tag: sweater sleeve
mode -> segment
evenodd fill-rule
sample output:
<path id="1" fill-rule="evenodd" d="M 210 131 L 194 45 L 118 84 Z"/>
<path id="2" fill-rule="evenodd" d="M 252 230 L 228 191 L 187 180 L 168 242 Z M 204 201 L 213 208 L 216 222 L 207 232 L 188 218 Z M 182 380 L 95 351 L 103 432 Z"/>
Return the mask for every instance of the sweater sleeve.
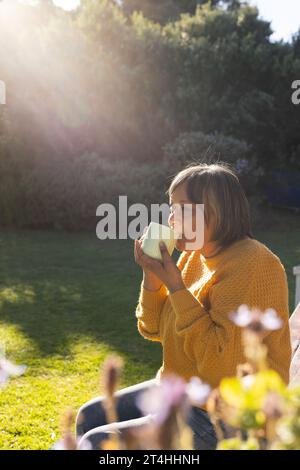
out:
<path id="1" fill-rule="evenodd" d="M 241 329 L 234 324 L 229 317 L 229 313 L 235 312 L 242 303 L 252 307 L 257 307 L 264 311 L 267 307 L 275 308 L 284 321 L 284 339 L 288 342 L 287 331 L 288 325 L 286 306 L 286 294 L 285 279 L 281 268 L 276 264 L 266 265 L 264 270 L 259 269 L 256 263 L 245 264 L 237 269 L 233 266 L 211 287 L 209 295 L 209 307 L 205 308 L 200 299 L 195 296 L 187 289 L 182 289 L 170 294 L 170 299 L 175 315 L 175 323 L 176 333 L 184 339 L 184 351 L 191 361 L 196 362 L 197 368 L 201 377 L 213 386 L 217 386 L 222 377 L 236 374 L 236 366 L 245 360 L 243 353 L 241 337 Z M 289 348 L 288 343 L 285 347 L 287 352 L 286 357 L 282 354 L 283 362 L 288 365 Z M 284 345 L 284 340 L 279 344 Z"/>
<path id="2" fill-rule="evenodd" d="M 135 314 L 137 319 L 137 327 L 140 334 L 147 339 L 155 341 L 161 342 L 160 331 L 160 319 L 161 311 L 168 294 L 168 290 L 163 283 L 159 290 L 153 291 L 148 290 L 144 287 L 142 281 L 138 303 Z"/>

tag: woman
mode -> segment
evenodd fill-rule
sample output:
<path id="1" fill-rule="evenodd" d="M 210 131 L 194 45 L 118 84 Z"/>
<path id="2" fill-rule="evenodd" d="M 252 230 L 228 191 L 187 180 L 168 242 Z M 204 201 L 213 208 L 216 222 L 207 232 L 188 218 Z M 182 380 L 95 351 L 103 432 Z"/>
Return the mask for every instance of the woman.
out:
<path id="1" fill-rule="evenodd" d="M 140 240 L 135 240 L 135 259 L 144 271 L 136 313 L 138 332 L 148 340 L 161 342 L 163 350 L 163 363 L 154 379 L 120 391 L 122 398 L 119 403 L 120 428 L 147 424 L 151 416 L 143 417 L 135 405 L 136 395 L 146 388 L 155 386 L 164 375 L 173 372 L 188 381 L 192 376 L 198 376 L 213 387 L 217 387 L 222 377 L 235 375 L 237 365 L 245 362 L 241 338 L 241 330 L 229 319 L 229 314 L 235 312 L 241 304 L 265 310 L 272 307 L 282 319 L 282 328 L 265 335 L 264 342 L 268 349 L 268 365 L 278 372 L 284 381 L 288 384 L 291 355 L 290 335 L 288 320 L 288 290 L 285 270 L 277 256 L 252 236 L 248 203 L 237 176 L 224 164 L 200 165 L 188 167 L 175 176 L 168 191 L 172 211 L 169 218 L 169 225 L 173 227 L 178 209 L 185 204 L 191 204 L 193 225 L 197 204 L 204 204 L 204 243 L 200 249 L 188 250 L 191 240 L 185 237 L 184 230 L 175 247 L 182 252 L 176 264 L 165 247 L 161 247 L 163 262 L 153 259 L 142 252 Z M 194 449 L 213 449 L 216 445 L 216 436 L 205 410 L 194 407 L 191 411 L 188 421 L 194 433 Z M 86 423 L 82 428 L 78 427 L 78 431 L 85 432 L 90 439 L 102 437 L 109 427 L 92 430 L 93 425 L 105 424 L 103 417 L 97 417 L 93 422 L 89 419 L 97 403 L 98 411 L 102 397 L 83 406 L 79 414 L 81 421 Z M 185 223 L 183 210 L 183 228 Z"/>

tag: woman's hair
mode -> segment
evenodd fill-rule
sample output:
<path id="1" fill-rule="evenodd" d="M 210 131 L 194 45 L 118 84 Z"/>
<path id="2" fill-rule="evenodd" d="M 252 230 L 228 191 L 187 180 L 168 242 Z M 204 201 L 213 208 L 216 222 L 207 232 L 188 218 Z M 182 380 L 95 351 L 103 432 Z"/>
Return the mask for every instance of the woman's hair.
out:
<path id="1" fill-rule="evenodd" d="M 204 204 L 204 212 L 205 222 L 208 224 L 212 223 L 212 240 L 217 242 L 224 247 L 247 236 L 253 239 L 250 216 L 249 204 L 243 189 L 236 174 L 227 164 L 221 163 L 214 164 L 193 164 L 188 166 L 177 174 L 173 179 L 167 191 L 167 195 L 171 196 L 175 189 L 180 185 L 184 184 L 188 198 L 192 203 Z"/>

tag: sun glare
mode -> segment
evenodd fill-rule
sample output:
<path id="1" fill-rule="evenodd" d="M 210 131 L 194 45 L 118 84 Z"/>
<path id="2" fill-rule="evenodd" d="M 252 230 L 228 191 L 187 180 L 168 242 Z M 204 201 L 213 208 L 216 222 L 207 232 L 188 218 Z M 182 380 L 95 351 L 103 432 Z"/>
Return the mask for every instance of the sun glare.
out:
<path id="1" fill-rule="evenodd" d="M 74 9 L 78 7 L 80 4 L 80 0 L 53 0 L 53 3 L 57 6 L 69 11 Z"/>

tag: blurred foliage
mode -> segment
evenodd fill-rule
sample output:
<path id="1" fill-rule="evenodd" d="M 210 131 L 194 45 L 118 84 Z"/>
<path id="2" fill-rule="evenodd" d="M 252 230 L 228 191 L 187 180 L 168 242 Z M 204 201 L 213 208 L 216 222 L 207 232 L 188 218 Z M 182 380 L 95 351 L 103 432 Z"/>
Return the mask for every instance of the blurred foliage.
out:
<path id="1" fill-rule="evenodd" d="M 270 24 L 260 18 L 257 9 L 239 1 L 216 2 L 167 0 L 162 2 L 139 1 L 139 10 L 134 0 L 121 3 L 113 0 L 82 0 L 81 7 L 72 12 L 66 12 L 48 2 L 41 2 L 36 7 L 14 3 L 14 21 L 9 22 L 1 10 L 0 15 L 0 46 L 7 52 L 0 57 L 1 79 L 7 83 L 7 105 L 0 108 L 0 220 L 2 225 L 78 228 L 85 228 L 100 203 L 114 201 L 122 187 L 136 201 L 156 202 L 163 192 L 154 190 L 161 188 L 172 171 L 190 161 L 207 157 L 228 161 L 238 167 L 242 164 L 253 192 L 257 191 L 259 177 L 268 178 L 270 170 L 285 168 L 299 169 L 300 153 L 299 108 L 291 103 L 291 83 L 300 77 L 300 35 L 296 35 L 292 43 L 272 42 Z M 137 173 L 142 180 L 135 180 Z"/>
<path id="2" fill-rule="evenodd" d="M 164 146 L 164 162 L 167 168 L 172 168 L 173 176 L 187 164 L 197 163 L 201 162 L 210 163 L 223 161 L 230 164 L 238 175 L 239 179 L 247 193 L 248 197 L 254 198 L 258 189 L 262 183 L 263 178 L 265 173 L 263 168 L 259 166 L 257 159 L 254 154 L 251 146 L 244 141 L 217 133 L 207 134 L 200 131 L 196 132 L 189 132 L 180 134 L 173 142 L 169 143 Z"/>

